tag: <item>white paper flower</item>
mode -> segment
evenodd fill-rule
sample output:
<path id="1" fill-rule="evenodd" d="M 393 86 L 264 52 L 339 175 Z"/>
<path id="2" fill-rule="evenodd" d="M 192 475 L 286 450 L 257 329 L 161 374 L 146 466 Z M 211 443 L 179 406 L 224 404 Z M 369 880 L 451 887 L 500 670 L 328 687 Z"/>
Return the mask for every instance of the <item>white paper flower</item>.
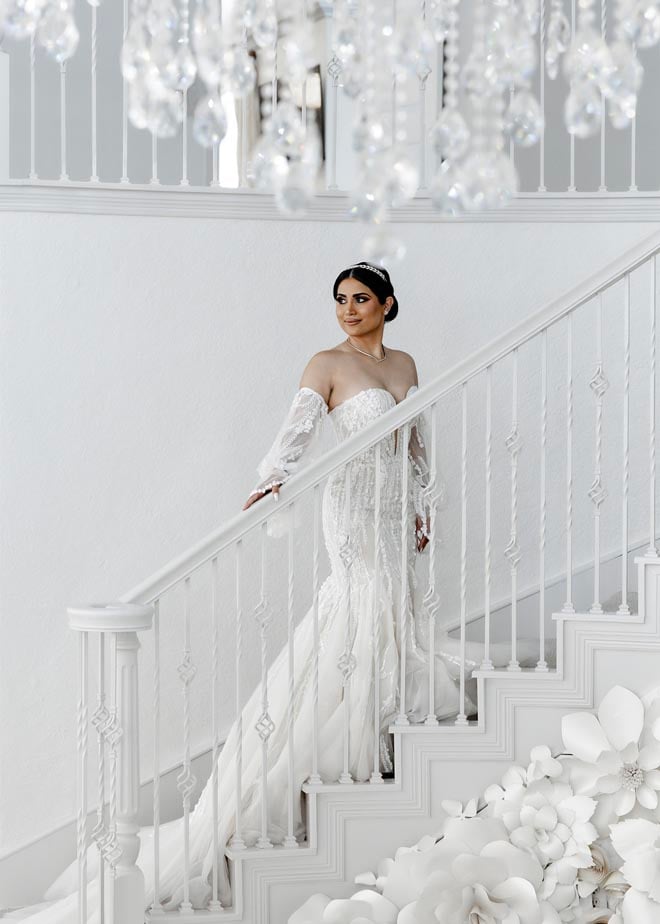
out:
<path id="1" fill-rule="evenodd" d="M 542 745 L 532 748 L 530 755 L 530 763 L 527 769 L 527 780 L 531 781 L 543 778 L 544 777 L 557 778 L 561 776 L 564 770 L 562 763 L 555 758 L 553 758 L 549 747 Z"/>
<path id="2" fill-rule="evenodd" d="M 623 816 L 631 812 L 636 804 L 650 811 L 657 811 L 660 786 L 660 742 L 653 734 L 652 727 L 645 728 L 645 711 L 643 702 L 631 691 L 616 685 L 604 697 L 598 709 L 598 717 L 590 713 L 580 712 L 564 716 L 562 722 L 562 735 L 565 748 L 575 756 L 576 760 L 572 762 L 571 779 L 577 791 L 587 795 L 601 795 L 599 810 L 594 820 L 603 835 L 607 833 L 605 826 L 609 818 Z"/>
<path id="3" fill-rule="evenodd" d="M 404 906 L 398 919 L 398 924 L 466 924 L 495 924 L 505 921 L 515 924 L 541 924 L 543 918 L 537 895 L 543 876 L 542 869 L 537 859 L 526 850 L 518 848 L 508 842 L 504 825 L 496 820 L 475 817 L 467 819 L 449 819 L 445 838 L 415 859 L 417 864 L 423 867 L 422 887 L 417 897 L 409 892 L 408 907 Z M 385 894 L 392 890 L 394 899 L 403 897 L 400 887 L 391 874 Z M 408 858 L 407 865 L 414 867 L 415 863 Z M 502 837 L 493 839 L 498 830 Z"/>
<path id="4" fill-rule="evenodd" d="M 396 924 L 399 909 L 381 895 L 371 890 L 361 890 L 349 899 L 331 899 L 327 896 L 318 893 L 312 896 L 288 918 L 288 924 Z"/>
<path id="5" fill-rule="evenodd" d="M 644 819 L 630 819 L 611 826 L 611 836 L 614 847 L 624 861 L 621 871 L 630 887 L 623 898 L 618 914 L 624 924 L 656 924 L 660 919 L 660 825 Z"/>

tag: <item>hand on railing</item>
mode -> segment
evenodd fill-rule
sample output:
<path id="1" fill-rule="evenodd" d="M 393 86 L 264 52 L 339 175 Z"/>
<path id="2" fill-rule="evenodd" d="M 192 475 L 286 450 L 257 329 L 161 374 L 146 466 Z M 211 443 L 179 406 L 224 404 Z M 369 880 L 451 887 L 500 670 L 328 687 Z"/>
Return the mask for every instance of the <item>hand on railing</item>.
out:
<path id="1" fill-rule="evenodd" d="M 418 515 L 415 519 L 415 525 L 417 541 L 417 549 L 420 554 L 428 543 L 430 534 L 430 516 L 427 514 L 425 526 L 423 523 L 423 519 Z"/>
<path id="2" fill-rule="evenodd" d="M 269 493 L 273 493 L 275 502 L 279 500 L 279 493 L 281 484 L 277 483 L 267 489 L 255 492 L 250 495 L 242 508 L 243 510 L 247 509 L 258 500 Z"/>

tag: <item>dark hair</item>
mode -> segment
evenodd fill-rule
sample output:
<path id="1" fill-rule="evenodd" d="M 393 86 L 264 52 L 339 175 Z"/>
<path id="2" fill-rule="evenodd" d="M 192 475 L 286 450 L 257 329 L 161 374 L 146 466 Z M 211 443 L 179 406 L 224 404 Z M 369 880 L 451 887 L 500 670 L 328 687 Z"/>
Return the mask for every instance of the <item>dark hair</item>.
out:
<path id="1" fill-rule="evenodd" d="M 394 302 L 384 317 L 385 323 L 393 320 L 398 312 L 398 301 L 395 295 L 388 271 L 384 267 L 371 264 L 362 260 L 359 265 L 349 267 L 338 274 L 333 286 L 333 298 L 337 298 L 339 284 L 346 278 L 356 278 L 374 292 L 381 304 L 384 304 L 387 297 L 392 296 Z M 381 273 L 385 276 L 383 280 Z"/>

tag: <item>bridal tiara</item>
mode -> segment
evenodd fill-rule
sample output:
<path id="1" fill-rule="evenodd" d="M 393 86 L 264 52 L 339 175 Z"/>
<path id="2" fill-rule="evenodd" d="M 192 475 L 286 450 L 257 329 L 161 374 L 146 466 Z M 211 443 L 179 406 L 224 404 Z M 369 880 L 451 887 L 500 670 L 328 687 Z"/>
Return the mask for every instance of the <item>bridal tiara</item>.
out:
<path id="1" fill-rule="evenodd" d="M 355 264 L 348 268 L 364 268 L 369 270 L 377 274 L 387 283 L 387 279 L 383 272 L 372 266 L 368 264 L 362 263 L 358 263 L 360 264 Z"/>

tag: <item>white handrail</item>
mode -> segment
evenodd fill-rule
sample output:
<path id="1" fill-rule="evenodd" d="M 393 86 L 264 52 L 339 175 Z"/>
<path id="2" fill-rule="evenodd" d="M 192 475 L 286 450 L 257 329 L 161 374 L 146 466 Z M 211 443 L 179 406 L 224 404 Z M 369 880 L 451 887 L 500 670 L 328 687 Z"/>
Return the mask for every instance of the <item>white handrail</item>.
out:
<path id="1" fill-rule="evenodd" d="M 146 580 L 118 599 L 122 602 L 150 603 L 272 515 L 274 511 L 294 501 L 337 469 L 410 420 L 456 388 L 476 376 L 526 342 L 635 270 L 660 250 L 660 232 L 655 232 L 618 258 L 505 333 L 498 337 L 420 388 L 409 397 L 377 418 L 357 433 L 332 449 L 287 481 L 275 509 L 272 501 L 266 498 L 238 514 Z"/>

